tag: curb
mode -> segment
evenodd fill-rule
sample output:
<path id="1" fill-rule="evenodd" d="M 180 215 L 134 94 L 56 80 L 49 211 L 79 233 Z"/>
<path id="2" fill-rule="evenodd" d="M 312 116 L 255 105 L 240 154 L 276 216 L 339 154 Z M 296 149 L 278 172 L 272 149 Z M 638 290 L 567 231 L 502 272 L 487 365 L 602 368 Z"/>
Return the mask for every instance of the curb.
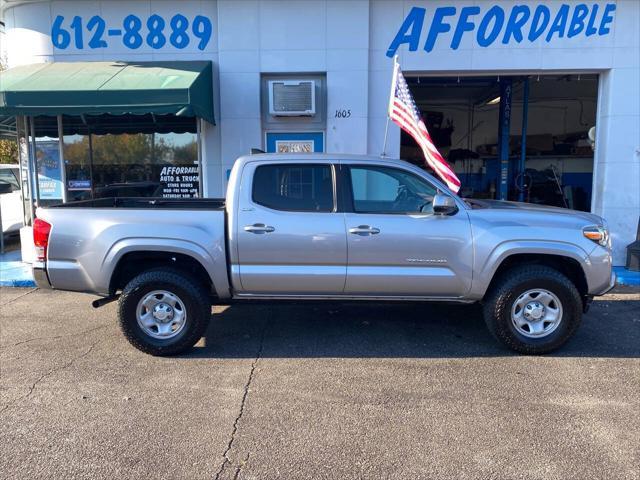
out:
<path id="1" fill-rule="evenodd" d="M 640 286 L 640 270 L 639 272 L 627 270 L 625 267 L 612 267 L 616 275 L 616 285 L 635 286 Z"/>
<path id="2" fill-rule="evenodd" d="M 31 287 L 35 287 L 37 286 L 34 280 L 0 280 L 0 287 L 13 287 L 20 288 Z"/>

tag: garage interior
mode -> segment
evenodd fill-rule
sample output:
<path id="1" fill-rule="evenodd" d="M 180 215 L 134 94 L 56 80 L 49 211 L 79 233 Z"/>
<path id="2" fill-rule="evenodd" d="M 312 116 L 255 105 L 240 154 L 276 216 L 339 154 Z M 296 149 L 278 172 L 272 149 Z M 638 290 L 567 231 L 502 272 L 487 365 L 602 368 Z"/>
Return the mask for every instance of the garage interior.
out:
<path id="1" fill-rule="evenodd" d="M 461 195 L 470 198 L 515 200 L 589 211 L 591 206 L 596 110 L 597 106 L 598 74 L 569 74 L 513 76 L 453 77 L 430 77 L 407 73 L 407 81 L 435 144 L 454 169 L 462 184 Z M 401 143 L 401 157 L 425 168 L 422 153 L 408 133 L 402 132 Z"/>

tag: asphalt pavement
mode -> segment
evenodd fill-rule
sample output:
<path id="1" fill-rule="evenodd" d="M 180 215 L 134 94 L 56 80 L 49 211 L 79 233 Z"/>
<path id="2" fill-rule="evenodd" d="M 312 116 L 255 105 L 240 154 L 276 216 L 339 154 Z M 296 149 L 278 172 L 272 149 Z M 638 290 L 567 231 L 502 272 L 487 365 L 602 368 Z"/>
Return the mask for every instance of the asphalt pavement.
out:
<path id="1" fill-rule="evenodd" d="M 629 290 L 597 299 L 575 338 L 560 351 L 541 357 L 520 356 L 507 351 L 489 337 L 476 306 L 406 305 L 236 306 L 216 309 L 206 337 L 186 356 L 156 359 L 131 348 L 116 327 L 114 303 L 94 311 L 88 295 L 27 289 L 0 288 L 0 478 L 21 479 L 51 478 L 266 479 L 277 478 L 366 479 L 640 479 L 640 293 Z"/>

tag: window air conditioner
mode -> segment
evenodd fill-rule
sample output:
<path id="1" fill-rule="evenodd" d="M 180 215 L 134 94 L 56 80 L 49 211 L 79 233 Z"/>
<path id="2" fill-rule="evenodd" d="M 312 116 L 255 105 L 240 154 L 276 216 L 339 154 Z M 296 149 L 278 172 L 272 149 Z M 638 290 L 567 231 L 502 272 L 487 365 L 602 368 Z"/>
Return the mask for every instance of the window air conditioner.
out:
<path id="1" fill-rule="evenodd" d="M 268 82 L 269 98 L 269 113 L 273 116 L 314 116 L 316 112 L 315 97 L 315 80 L 275 80 Z"/>

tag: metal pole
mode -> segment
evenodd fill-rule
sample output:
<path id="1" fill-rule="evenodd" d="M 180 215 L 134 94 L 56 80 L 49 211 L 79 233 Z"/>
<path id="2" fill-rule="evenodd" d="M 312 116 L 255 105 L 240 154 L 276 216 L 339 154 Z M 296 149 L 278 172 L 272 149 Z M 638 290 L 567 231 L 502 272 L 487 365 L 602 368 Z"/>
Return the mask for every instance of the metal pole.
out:
<path id="1" fill-rule="evenodd" d="M 64 158 L 63 143 L 63 134 L 62 115 L 58 115 L 57 118 L 58 135 L 59 143 L 59 150 L 60 172 L 60 176 L 62 184 L 62 200 L 65 204 L 68 200 L 67 184 L 66 175 L 66 167 Z"/>
<path id="2" fill-rule="evenodd" d="M 390 90 L 389 104 L 387 113 L 387 117 L 384 136 L 383 147 L 381 157 L 386 157 L 386 148 L 390 115 L 391 110 L 393 105 L 393 101 L 395 96 L 395 89 L 397 77 L 397 73 L 399 68 L 398 57 L 396 54 L 393 59 L 394 62 L 393 67 L 392 80 Z"/>
<path id="3" fill-rule="evenodd" d="M 196 137 L 197 155 L 198 177 L 198 198 L 204 198 L 203 191 L 203 179 L 204 175 L 202 163 L 202 146 L 201 142 L 202 130 L 202 119 L 196 116 Z"/>
<path id="4" fill-rule="evenodd" d="M 32 166 L 31 175 L 34 186 L 32 190 L 35 193 L 31 200 L 33 205 L 35 202 L 35 208 L 39 207 L 40 196 L 39 189 L 39 183 L 38 168 L 36 152 L 35 120 L 33 116 L 29 117 L 30 121 L 30 125 L 31 145 L 29 158 Z M 32 216 L 32 221 L 35 217 L 35 211 Z"/>
<path id="5" fill-rule="evenodd" d="M 92 137 L 91 128 L 87 125 L 87 130 L 89 142 L 89 167 L 90 185 L 91 199 L 95 199 L 94 187 L 93 164 L 93 156 Z"/>
<path id="6" fill-rule="evenodd" d="M 384 138 L 383 147 L 381 155 L 381 157 L 385 157 L 386 155 L 386 146 L 387 142 L 388 130 L 390 119 L 391 118 L 387 115 L 386 123 L 385 128 Z"/>
<path id="7" fill-rule="evenodd" d="M 500 82 L 500 103 L 499 126 L 499 140 L 498 144 L 499 150 L 499 162 L 500 166 L 499 185 L 498 191 L 500 200 L 507 200 L 508 196 L 508 181 L 509 161 L 510 147 L 509 149 L 510 133 L 511 107 L 512 93 L 512 80 L 509 78 L 503 78 Z"/>
<path id="8" fill-rule="evenodd" d="M 526 162 L 526 141 L 528 121 L 529 86 L 529 80 L 527 76 L 524 82 L 523 101 L 521 144 L 521 152 L 519 170 L 520 176 L 518 188 L 519 190 L 518 200 L 523 203 L 524 199 L 524 189 Z"/>
<path id="9" fill-rule="evenodd" d="M 18 116 L 16 122 L 18 129 L 18 147 L 20 170 L 20 183 L 23 196 L 22 200 L 23 206 L 23 218 L 25 226 L 32 224 L 33 214 L 32 202 L 33 194 L 32 189 L 30 160 L 29 159 L 29 140 L 27 118 L 24 116 Z M 29 206 L 28 210 L 24 208 L 27 201 Z M 24 171 L 26 168 L 26 178 Z M 22 138 L 20 135 L 22 131 Z"/>

